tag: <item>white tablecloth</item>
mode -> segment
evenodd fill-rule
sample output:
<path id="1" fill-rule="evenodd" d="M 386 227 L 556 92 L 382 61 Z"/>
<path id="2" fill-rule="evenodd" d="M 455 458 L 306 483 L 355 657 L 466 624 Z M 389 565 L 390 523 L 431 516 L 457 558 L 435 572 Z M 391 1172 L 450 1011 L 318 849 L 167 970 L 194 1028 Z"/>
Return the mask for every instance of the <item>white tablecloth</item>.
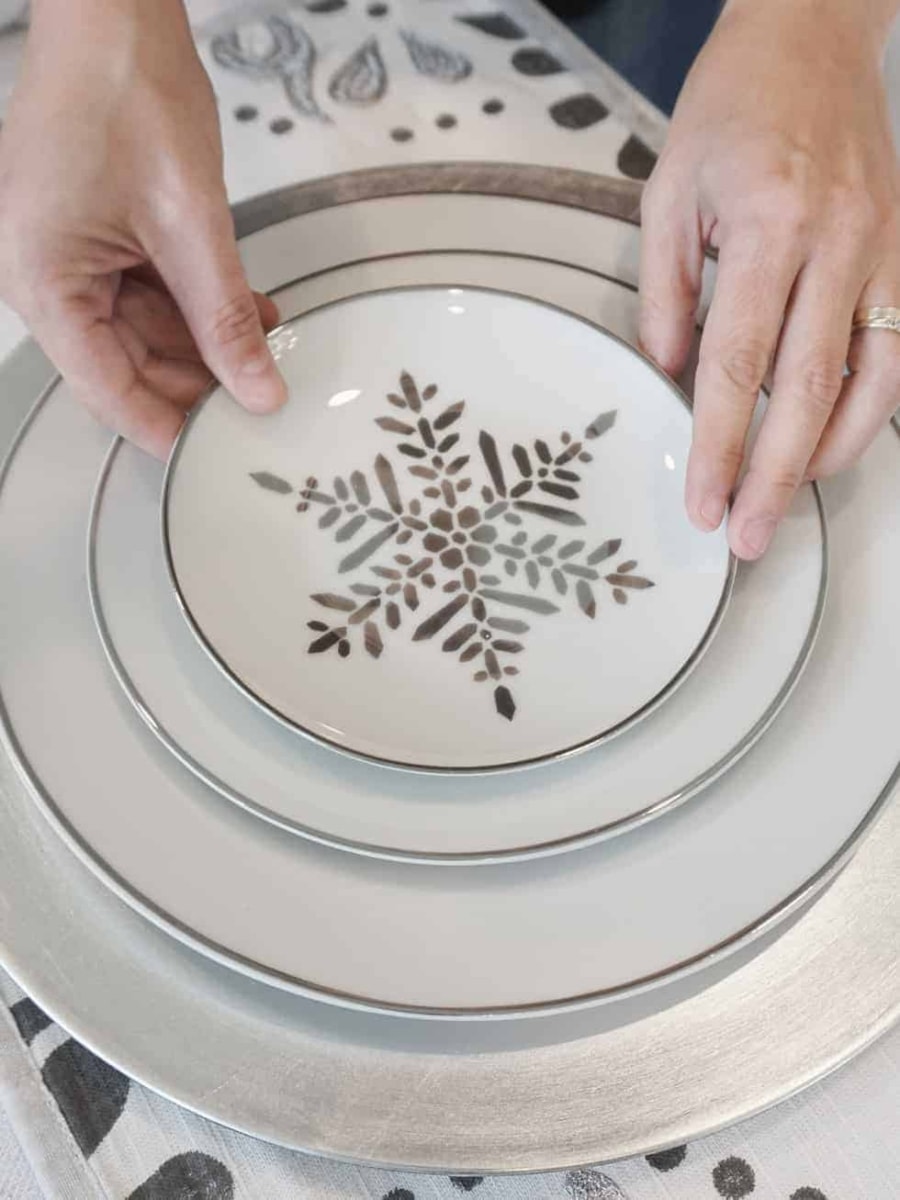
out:
<path id="1" fill-rule="evenodd" d="M 900 1029 L 836 1075 L 754 1121 L 666 1154 L 568 1174 L 500 1179 L 401 1176 L 319 1161 L 260 1143 L 188 1113 L 128 1080 L 76 1043 L 0 972 L 0 1200 L 294 1200 L 455 1200 L 689 1200 L 894 1200 L 900 1196 Z M 301 24 L 317 47 L 317 80 L 331 79 L 369 37 L 377 38 L 387 85 L 384 98 L 357 109 L 331 101 L 319 81 L 299 107 L 291 104 L 279 79 L 258 79 L 247 62 L 220 66 L 209 39 L 249 20 L 251 5 L 230 6 L 221 0 L 192 0 L 192 14 L 220 102 L 230 195 L 234 201 L 303 178 L 383 163 L 476 158 L 560 165 L 644 178 L 665 130 L 661 117 L 529 0 L 286 0 L 256 6 Z M 17 54 L 13 38 L 0 41 L 0 109 L 9 90 Z M 401 29 L 429 45 L 430 77 L 414 70 Z M 24 335 L 18 320 L 0 306 L 0 356 Z M 887 66 L 900 133 L 900 41 L 897 37 Z M 244 31 L 241 56 L 252 57 L 255 36 Z M 327 112 L 329 123 L 308 114 L 314 106 Z"/>

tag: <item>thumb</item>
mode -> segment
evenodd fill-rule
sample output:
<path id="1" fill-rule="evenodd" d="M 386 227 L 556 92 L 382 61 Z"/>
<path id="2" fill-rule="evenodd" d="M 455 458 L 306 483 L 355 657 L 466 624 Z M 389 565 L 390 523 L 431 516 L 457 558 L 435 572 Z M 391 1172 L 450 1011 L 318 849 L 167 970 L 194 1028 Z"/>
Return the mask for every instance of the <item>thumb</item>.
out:
<path id="1" fill-rule="evenodd" d="M 230 212 L 224 202 L 200 223 L 188 221 L 176 231 L 169 231 L 165 242 L 155 255 L 155 265 L 181 311 L 206 365 L 244 408 L 260 414 L 278 409 L 287 399 L 286 387 L 267 343 L 257 301 L 249 286 L 238 254 Z"/>

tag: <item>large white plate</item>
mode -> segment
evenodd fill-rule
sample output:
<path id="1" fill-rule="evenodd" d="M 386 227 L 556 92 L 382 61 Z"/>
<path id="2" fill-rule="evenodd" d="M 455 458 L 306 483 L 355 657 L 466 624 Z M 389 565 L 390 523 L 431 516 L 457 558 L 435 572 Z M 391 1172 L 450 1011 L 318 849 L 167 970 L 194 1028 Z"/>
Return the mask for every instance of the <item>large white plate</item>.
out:
<path id="1" fill-rule="evenodd" d="M 57 826 L 100 875 L 148 916 L 207 953 L 270 982 L 347 1005 L 467 1017 L 585 1006 L 672 978 L 743 945 L 807 899 L 841 865 L 874 814 L 895 771 L 900 739 L 890 699 L 896 682 L 892 644 L 900 530 L 884 517 L 899 501 L 893 442 L 872 453 L 876 470 L 850 477 L 835 489 L 837 537 L 834 606 L 826 612 L 819 652 L 798 687 L 795 701 L 768 735 L 764 752 L 751 755 L 700 801 L 641 831 L 572 856 L 519 865 L 439 872 L 337 854 L 287 836 L 222 803 L 181 770 L 135 720 L 91 637 L 90 615 L 82 577 L 82 545 L 91 489 L 105 450 L 105 438 L 59 391 L 37 416 L 10 465 L 0 498 L 0 569 L 6 582 L 0 681 L 22 766 Z M 549 226 L 532 213 L 528 235 L 532 242 Z M 66 686 L 46 689 L 45 679 L 65 680 Z M 562 773 L 589 759 L 558 765 Z M 589 255 L 588 240 L 571 240 Z"/>
<path id="2" fill-rule="evenodd" d="M 409 780 L 378 769 L 335 769 L 334 757 L 294 737 L 242 699 L 187 635 L 173 598 L 160 551 L 158 531 L 160 467 L 121 442 L 112 448 L 95 501 L 89 579 L 101 637 L 114 669 L 137 710 L 182 762 L 230 799 L 302 835 L 380 857 L 412 857 L 450 863 L 539 856 L 600 840 L 675 807 L 709 783 L 750 747 L 784 704 L 811 650 L 824 601 L 826 557 L 814 491 L 805 489 L 771 555 L 739 574 L 731 604 L 711 651 L 677 698 L 636 730 L 601 749 L 583 786 L 554 787 L 546 772 L 512 781 L 468 779 L 463 786 L 436 778 Z M 636 296 L 630 288 L 581 269 L 519 257 L 431 253 L 388 259 L 327 272 L 288 292 L 281 305 L 319 304 L 374 288 L 454 278 L 465 284 L 512 287 L 582 314 L 588 311 L 626 339 L 636 337 Z M 759 611 L 765 606 L 768 633 L 759 652 L 744 652 L 756 639 Z"/>
<path id="3" fill-rule="evenodd" d="M 291 317 L 270 339 L 291 398 L 280 412 L 261 422 L 218 388 L 191 414 L 171 458 L 163 498 L 165 546 L 174 588 L 197 638 L 235 685 L 289 727 L 327 745 L 383 764 L 425 771 L 486 772 L 534 765 L 596 747 L 648 716 L 684 681 L 710 643 L 725 611 L 734 569 L 723 527 L 708 535 L 692 527 L 682 503 L 692 424 L 689 405 L 669 379 L 625 342 L 567 310 L 503 290 L 464 286 L 450 274 L 444 284 L 393 287 L 344 298 Z"/>
<path id="4" fill-rule="evenodd" d="M 130 1076 L 213 1120 L 286 1145 L 344 1159 L 457 1174 L 548 1170 L 628 1157 L 688 1141 L 765 1108 L 839 1066 L 900 1017 L 896 948 L 900 934 L 900 809 L 892 805 L 847 869 L 807 915 L 754 962 L 691 999 L 683 995 L 685 984 L 709 983 L 710 973 L 590 1012 L 516 1024 L 424 1024 L 341 1010 L 254 983 L 195 954 L 133 913 L 67 851 L 15 775 L 5 735 L 0 773 L 0 959 L 39 1005 L 82 1042 Z M 3 368 L 2 450 L 46 376 L 47 366 L 32 346 Z M 896 471 L 895 456 L 879 456 L 878 469 Z"/>

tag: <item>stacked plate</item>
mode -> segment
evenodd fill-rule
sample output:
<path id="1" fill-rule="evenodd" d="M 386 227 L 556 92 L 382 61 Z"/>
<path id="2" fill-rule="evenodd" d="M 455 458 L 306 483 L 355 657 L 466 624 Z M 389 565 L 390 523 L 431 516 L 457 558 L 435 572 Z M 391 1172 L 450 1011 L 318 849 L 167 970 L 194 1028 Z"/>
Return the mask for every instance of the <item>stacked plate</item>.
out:
<path id="1" fill-rule="evenodd" d="M 677 1079 L 635 1092 L 630 1123 L 582 1134 L 580 1106 L 647 1021 L 689 1022 L 698 1004 L 727 1021 L 723 998 L 778 952 L 815 958 L 808 941 L 788 952 L 822 906 L 778 937 L 838 873 L 887 802 L 897 774 L 895 602 L 899 577 L 897 437 L 886 431 L 862 470 L 833 490 L 828 516 L 817 488 L 806 486 L 767 558 L 736 573 L 724 535 L 692 531 L 681 501 L 691 425 L 687 398 L 632 348 L 636 329 L 634 192 L 618 183 L 529 169 L 461 167 L 371 173 L 305 187 L 244 210 L 242 250 L 253 283 L 276 297 L 286 322 L 271 338 L 292 398 L 276 417 L 252 418 L 217 390 L 193 413 L 166 470 L 103 434 L 53 381 L 13 441 L 0 489 L 0 570 L 4 583 L 0 688 L 8 753 L 53 833 L 9 800 L 8 887 L 22 902 L 37 876 L 87 890 L 71 955 L 86 998 L 85 964 L 117 938 L 103 1009 L 67 1022 L 134 1074 L 209 1115 L 286 1143 L 359 1159 L 447 1169 L 534 1169 L 649 1149 L 739 1115 L 726 1086 L 706 1083 L 711 1103 L 687 1121 Z M 334 1101 L 363 1082 L 375 1054 L 385 1096 L 416 1061 L 421 1084 L 442 1062 L 428 1129 Z M 331 1066 L 309 1095 L 247 1083 L 287 1053 Z M 7 934 L 6 963 L 66 1022 L 59 984 L 31 968 L 15 929 Z M 561 1132 L 551 1093 L 534 1075 L 551 1054 L 568 1055 L 570 1127 Z M 896 972 L 872 1019 L 821 1048 L 831 1062 L 870 1037 L 898 1006 Z M 203 1068 L 175 1059 L 218 1030 L 243 1066 L 219 1045 Z M 825 1060 L 796 1064 L 786 1066 L 765 1102 L 826 1067 Z M 493 1060 L 489 1113 L 465 1110 L 485 1061 Z M 497 1138 L 502 1121 L 531 1140 Z M 12 859 L 33 861 L 30 886 Z M 121 1011 L 139 993 L 145 1016 Z M 743 1112 L 765 1101 L 751 1088 Z"/>

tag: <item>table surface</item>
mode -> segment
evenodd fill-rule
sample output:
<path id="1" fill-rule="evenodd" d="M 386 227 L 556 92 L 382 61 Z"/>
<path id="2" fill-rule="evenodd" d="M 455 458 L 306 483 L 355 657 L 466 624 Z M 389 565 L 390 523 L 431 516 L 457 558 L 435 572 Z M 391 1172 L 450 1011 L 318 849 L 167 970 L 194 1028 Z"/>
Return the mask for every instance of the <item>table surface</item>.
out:
<path id="1" fill-rule="evenodd" d="M 92 1196 L 136 1200 L 273 1200 L 301 1195 L 319 1200 L 434 1200 L 473 1195 L 479 1200 L 717 1200 L 887 1200 L 900 1194 L 900 1029 L 834 1076 L 751 1122 L 666 1154 L 564 1175 L 479 1180 L 390 1174 L 322 1162 L 219 1128 L 130 1082 L 74 1042 L 0 972 L 0 1200 L 85 1200 Z M 188 7 L 219 99 L 229 192 L 234 201 L 301 179 L 359 167 L 454 158 L 527 161 L 644 178 L 665 135 L 664 119 L 531 0 L 342 0 L 237 4 L 219 0 L 192 0 Z M 391 80 L 386 98 L 326 126 L 292 110 L 279 84 L 220 67 L 209 52 L 209 38 L 263 11 L 298 18 L 318 42 L 324 70 L 347 59 L 369 35 L 377 36 Z M 398 30 L 412 27 L 418 36 L 466 54 L 474 68 L 463 90 L 400 68 Z M 895 126 L 900 141 L 900 26 L 888 52 L 887 71 Z M 20 46 L 15 36 L 0 39 L 0 112 L 9 92 Z M 0 305 L 0 358 L 25 335 L 20 321 Z M 501 99 L 502 113 L 484 113 L 481 104 Z M 493 20 L 473 25 L 458 18 L 487 15 Z M 534 63 L 553 68 L 543 75 L 528 72 Z M 400 128 L 412 136 L 395 141 Z"/>

